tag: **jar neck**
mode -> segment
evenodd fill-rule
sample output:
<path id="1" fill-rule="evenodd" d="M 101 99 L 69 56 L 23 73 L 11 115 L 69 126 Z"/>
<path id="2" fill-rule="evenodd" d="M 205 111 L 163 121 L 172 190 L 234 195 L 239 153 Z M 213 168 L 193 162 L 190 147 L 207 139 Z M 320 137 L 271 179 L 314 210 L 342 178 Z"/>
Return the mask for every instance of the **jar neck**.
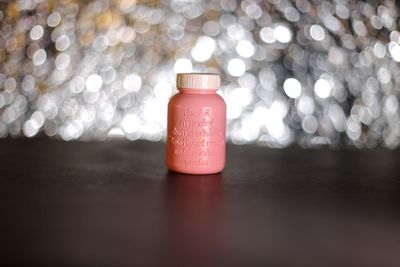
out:
<path id="1" fill-rule="evenodd" d="M 178 88 L 179 92 L 181 93 L 198 94 L 216 94 L 216 93 L 218 89 L 202 89 L 186 88 Z"/>

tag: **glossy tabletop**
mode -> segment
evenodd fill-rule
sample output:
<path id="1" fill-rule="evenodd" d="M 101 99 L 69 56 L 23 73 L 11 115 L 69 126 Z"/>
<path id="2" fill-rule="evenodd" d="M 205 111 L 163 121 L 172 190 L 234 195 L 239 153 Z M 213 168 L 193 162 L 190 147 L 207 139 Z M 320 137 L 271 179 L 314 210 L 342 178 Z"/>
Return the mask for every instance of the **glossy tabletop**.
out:
<path id="1" fill-rule="evenodd" d="M 306 150 L 296 147 L 273 149 L 263 147 L 228 145 L 227 166 L 222 174 L 193 176 L 168 172 L 165 167 L 165 144 L 143 141 L 67 142 L 39 138 L 35 139 L 0 139 L 0 266 L 262 266 L 400 266 L 400 152 L 381 149 L 365 150 L 346 149 L 332 150 L 325 148 Z"/>

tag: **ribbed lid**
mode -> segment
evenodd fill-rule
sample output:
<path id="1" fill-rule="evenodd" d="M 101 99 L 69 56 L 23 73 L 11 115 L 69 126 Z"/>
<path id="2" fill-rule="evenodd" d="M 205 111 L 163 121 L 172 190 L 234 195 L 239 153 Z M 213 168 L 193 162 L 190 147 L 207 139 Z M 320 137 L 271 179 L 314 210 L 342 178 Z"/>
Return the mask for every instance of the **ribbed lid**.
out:
<path id="1" fill-rule="evenodd" d="M 207 89 L 215 90 L 219 88 L 220 86 L 220 78 L 218 74 L 202 73 L 180 73 L 178 74 L 177 75 L 177 88 L 194 89 L 202 89 L 206 90 Z"/>

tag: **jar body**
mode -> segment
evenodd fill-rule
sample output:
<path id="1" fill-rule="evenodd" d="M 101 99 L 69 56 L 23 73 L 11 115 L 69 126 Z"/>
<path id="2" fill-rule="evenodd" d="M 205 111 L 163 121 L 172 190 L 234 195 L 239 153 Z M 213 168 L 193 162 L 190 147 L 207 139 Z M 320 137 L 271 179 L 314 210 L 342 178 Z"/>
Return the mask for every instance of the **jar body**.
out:
<path id="1" fill-rule="evenodd" d="M 172 97 L 168 105 L 167 153 L 166 162 L 168 168 L 173 171 L 191 174 L 206 174 L 217 173 L 223 170 L 225 164 L 226 142 L 226 106 L 224 100 L 220 96 L 216 94 L 216 90 L 211 92 L 206 92 L 191 90 L 187 92 L 182 89 L 179 93 Z"/>

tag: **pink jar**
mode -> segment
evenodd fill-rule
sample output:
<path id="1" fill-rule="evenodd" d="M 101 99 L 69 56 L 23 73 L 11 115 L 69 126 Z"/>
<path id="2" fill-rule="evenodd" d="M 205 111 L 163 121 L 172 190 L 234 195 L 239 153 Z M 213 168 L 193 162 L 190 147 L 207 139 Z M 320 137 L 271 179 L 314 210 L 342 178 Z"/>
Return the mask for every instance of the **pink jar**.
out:
<path id="1" fill-rule="evenodd" d="M 226 142 L 225 134 L 226 132 L 226 106 L 224 100 L 216 92 L 220 85 L 220 79 L 218 74 L 187 73 L 189 74 L 177 74 L 177 86 L 179 93 L 173 96 L 168 105 L 168 122 L 167 145 L 167 152 L 166 163 L 168 168 L 173 171 L 191 174 L 208 174 L 221 172 L 225 164 Z"/>

